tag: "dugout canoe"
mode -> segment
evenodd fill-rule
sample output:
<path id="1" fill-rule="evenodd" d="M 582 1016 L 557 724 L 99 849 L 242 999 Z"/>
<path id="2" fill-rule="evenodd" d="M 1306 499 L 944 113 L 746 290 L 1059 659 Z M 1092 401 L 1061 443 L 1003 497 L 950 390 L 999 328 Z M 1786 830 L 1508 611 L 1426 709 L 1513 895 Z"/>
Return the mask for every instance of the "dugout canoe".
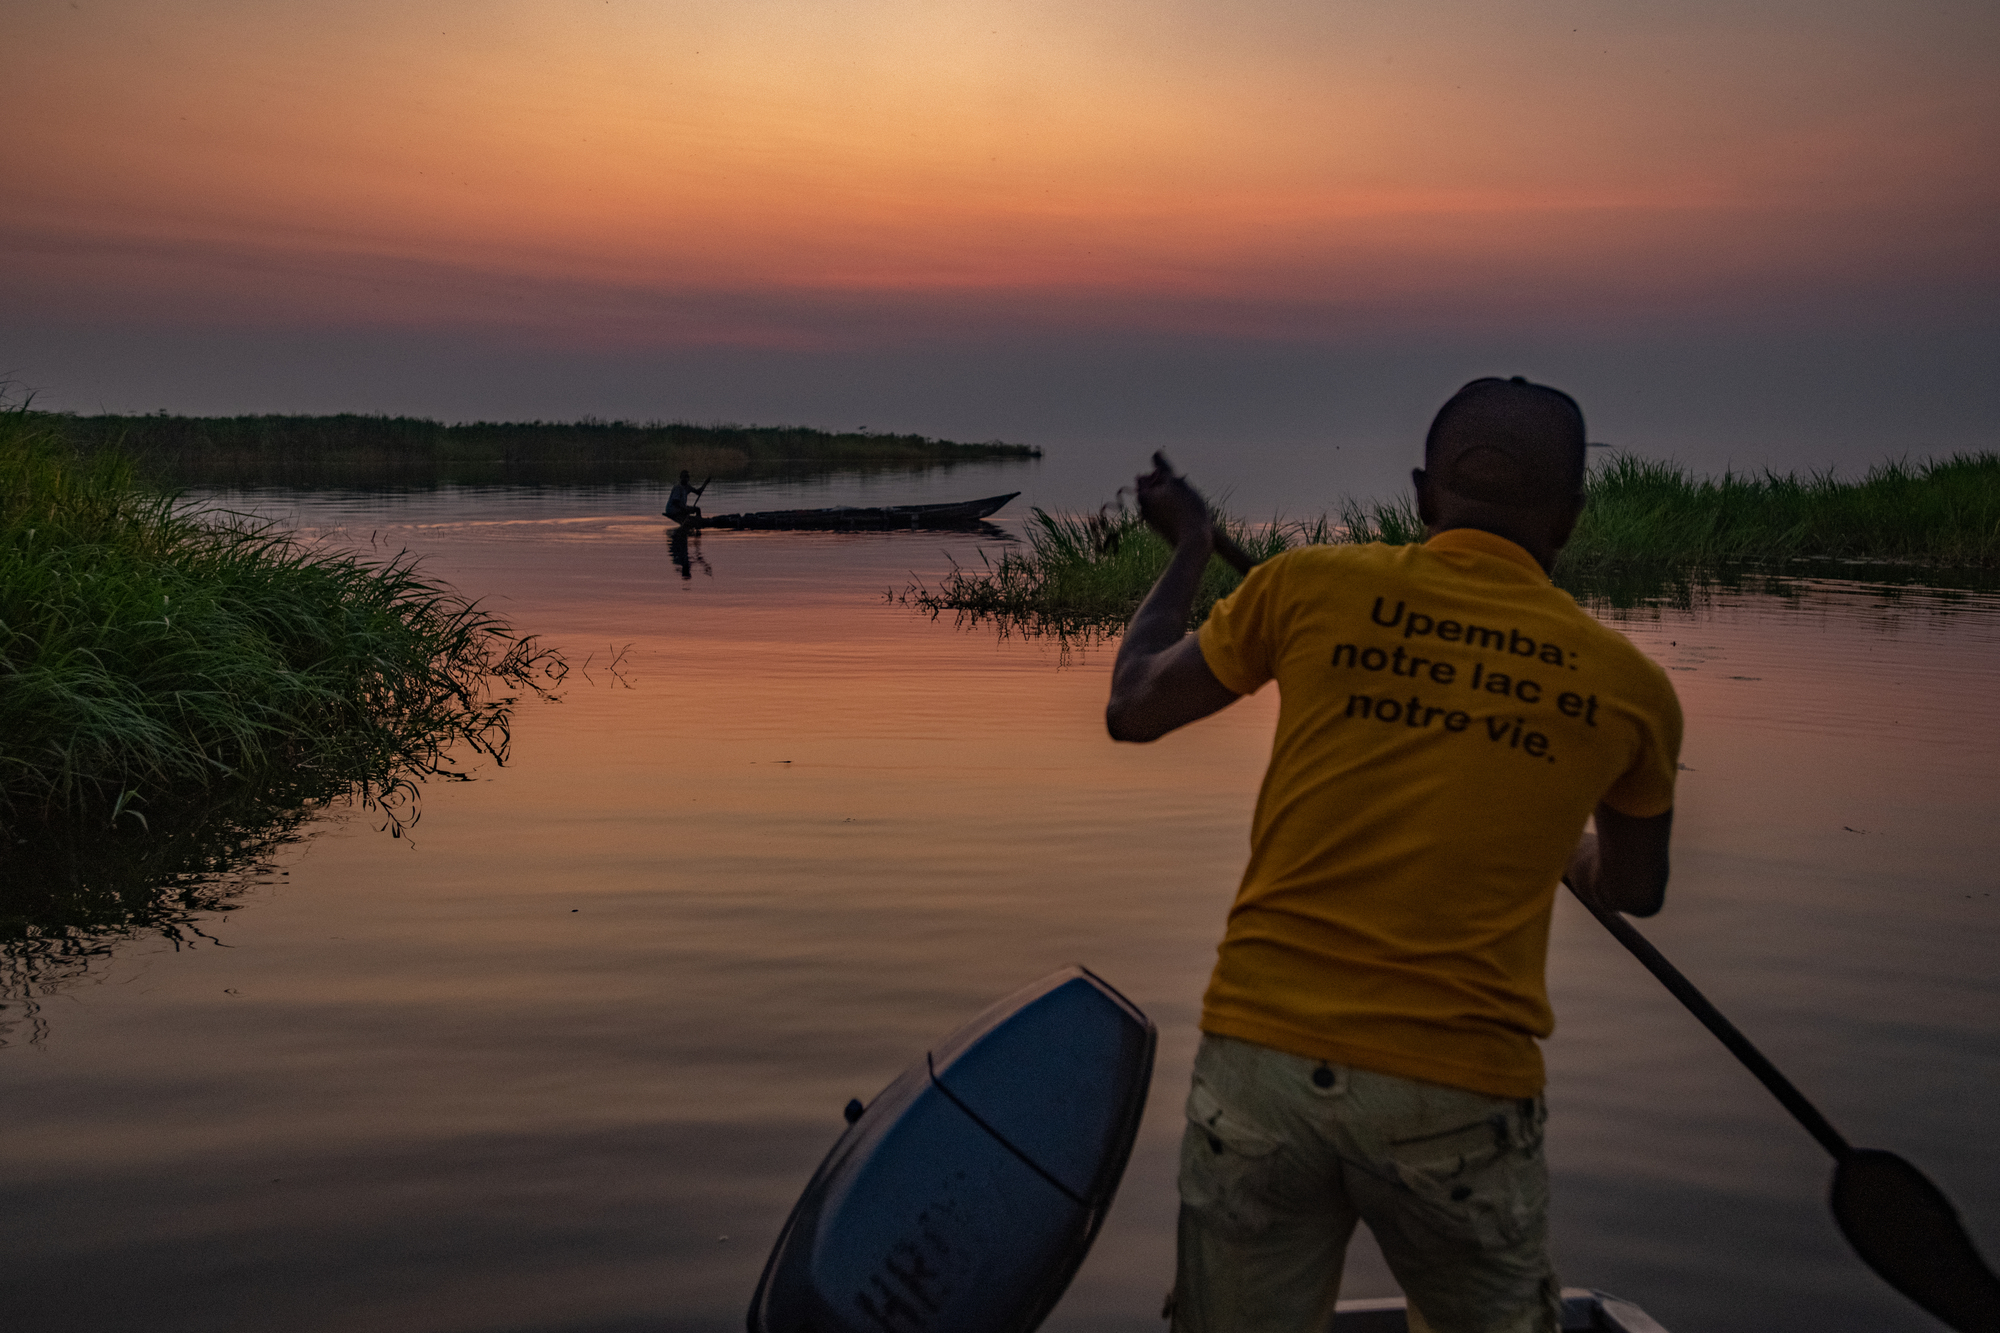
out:
<path id="1" fill-rule="evenodd" d="M 973 525 L 995 513 L 1020 494 L 1016 492 L 981 499 L 951 503 L 871 507 L 842 506 L 829 508 L 784 510 L 701 516 L 694 520 L 675 519 L 682 529 L 767 530 L 884 530 L 964 527 Z"/>
<path id="2" fill-rule="evenodd" d="M 1633 1304 L 1599 1291 L 1568 1287 L 1562 1292 L 1563 1306 L 1561 1329 L 1566 1333 L 1667 1333 L 1664 1328 Z M 1406 1333 L 1408 1326 L 1403 1297 L 1340 1301 L 1332 1323 L 1333 1333 Z"/>

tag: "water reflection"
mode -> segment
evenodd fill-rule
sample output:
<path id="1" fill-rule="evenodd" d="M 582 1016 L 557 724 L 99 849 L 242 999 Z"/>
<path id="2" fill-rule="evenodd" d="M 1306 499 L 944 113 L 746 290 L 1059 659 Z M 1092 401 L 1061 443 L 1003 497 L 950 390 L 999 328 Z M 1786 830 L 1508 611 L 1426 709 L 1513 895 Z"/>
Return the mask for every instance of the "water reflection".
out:
<path id="1" fill-rule="evenodd" d="M 699 534 L 690 535 L 689 529 L 675 525 L 668 535 L 670 556 L 683 581 L 692 581 L 694 567 L 698 564 L 704 574 L 713 577 L 713 570 L 701 553 Z"/>
<path id="2" fill-rule="evenodd" d="M 1943 568 L 1860 561 L 1794 561 L 1776 565 L 1728 564 L 1700 567 L 1673 565 L 1616 566 L 1585 571 L 1559 570 L 1557 582 L 1584 605 L 1618 610 L 1649 606 L 1668 606 L 1685 609 L 1719 598 L 1737 596 L 1794 599 L 1804 590 L 1828 583 L 1862 583 L 1892 593 L 1903 590 L 1948 601 L 1952 596 L 2000 591 L 2000 570 Z"/>
<path id="3" fill-rule="evenodd" d="M 369 747 L 337 748 L 344 735 L 294 740 L 284 767 L 274 776 L 232 776 L 210 787 L 186 780 L 142 794 L 116 783 L 37 808 L 8 803 L 0 827 L 0 1046 L 25 1021 L 35 1043 L 47 1037 L 40 1004 L 136 937 L 157 936 L 179 947 L 210 937 L 195 923 L 206 914 L 230 910 L 250 885 L 270 880 L 281 852 L 302 841 L 311 822 L 334 804 L 368 811 L 394 840 L 402 840 L 421 817 L 424 783 L 476 781 L 461 765 L 468 755 L 507 765 L 517 696 L 493 694 L 495 685 L 551 702 L 572 668 L 562 655 L 528 637 L 494 630 L 500 648 L 479 659 L 461 645 L 447 664 L 471 663 L 463 670 L 413 684 L 405 663 L 376 661 L 400 696 L 369 699 Z M 613 686 L 629 685 L 624 667 L 629 648 L 609 647 L 598 673 Z M 467 613 L 465 639 L 483 632 Z M 434 648 L 430 666 L 446 659 L 447 648 Z M 430 615 L 457 613 L 433 600 Z"/>
<path id="4" fill-rule="evenodd" d="M 1114 747 L 1102 732 L 1109 652 L 1065 655 L 1058 638 L 954 629 L 882 600 L 882 590 L 979 558 L 964 534 L 718 533 L 701 539 L 715 578 L 683 579 L 654 500 L 480 495 L 451 506 L 341 512 L 340 521 L 425 552 L 439 574 L 562 643 L 593 687 L 517 717 L 515 765 L 431 796 L 417 847 L 326 819 L 306 856 L 279 854 L 291 889 L 197 926 L 233 948 L 126 945 L 71 991 L 46 1059 L 0 1058 L 11 1150 L 0 1157 L 0 1247 L 16 1259 L 8 1318 L 26 1328 L 155 1328 L 161 1308 L 206 1329 L 737 1330 L 766 1250 L 854 1096 L 869 1097 L 930 1041 L 1025 980 L 1082 960 L 1134 998 L 1162 1027 L 1158 1082 L 1117 1206 L 1048 1333 L 1151 1333 L 1172 1266 L 1175 1159 L 1200 995 L 1238 875 L 1277 705 L 1269 689 L 1153 747 Z M 1989 1253 L 2000 1249 L 1988 1088 L 2000 1063 L 2000 907 L 1991 872 L 2000 744 L 2000 602 L 1975 590 L 1864 583 L 1848 578 L 1667 593 L 1600 611 L 1673 674 L 1689 717 L 1673 891 L 1647 933 L 1856 1140 L 1907 1154 L 1946 1188 Z M 1929 1323 L 1855 1263 L 1826 1216 L 1824 1157 L 1734 1062 L 1578 908 L 1558 907 L 1549 968 L 1560 1025 L 1548 1048 L 1558 1262 L 1567 1279 L 1633 1296 L 1670 1329 L 1728 1333 L 1775 1327 L 1915 1333 Z M 1350 1294 L 1389 1294 L 1387 1271 L 1357 1252 Z"/>
<path id="5" fill-rule="evenodd" d="M 99 812 L 58 822 L 11 826 L 0 862 L 0 1046 L 17 1039 L 24 1024 L 32 1044 L 48 1036 L 41 1003 L 68 985 L 76 983 L 120 945 L 143 936 L 159 937 L 179 948 L 213 940 L 200 921 L 213 913 L 234 910 L 243 893 L 287 874 L 276 867 L 281 853 L 306 839 L 313 821 L 339 798 L 336 792 L 283 784 L 251 792 L 226 793 L 168 808 L 159 806 L 112 822 Z"/>
<path id="6" fill-rule="evenodd" d="M 1063 668 L 1083 663 L 1096 650 L 1114 650 L 1124 628 L 1125 617 L 1095 616 L 1084 614 L 1021 614 L 959 607 L 951 612 L 950 625 L 959 632 L 988 631 L 1001 644 L 1011 640 L 1044 643 L 1056 649 L 1056 665 Z M 899 590 L 892 588 L 884 592 L 884 600 L 909 608 L 933 621 L 944 622 L 944 610 L 918 600 L 927 589 L 920 581 L 912 581 Z"/>

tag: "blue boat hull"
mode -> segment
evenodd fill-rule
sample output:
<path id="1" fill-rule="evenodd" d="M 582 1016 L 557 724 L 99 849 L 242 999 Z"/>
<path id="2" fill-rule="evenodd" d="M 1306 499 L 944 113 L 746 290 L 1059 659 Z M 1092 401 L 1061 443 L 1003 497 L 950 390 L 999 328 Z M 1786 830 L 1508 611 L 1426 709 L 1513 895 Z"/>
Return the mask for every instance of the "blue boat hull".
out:
<path id="1" fill-rule="evenodd" d="M 747 1319 L 751 1333 L 1030 1333 L 1052 1310 L 1087 1253 L 1111 1202 L 1136 1136 L 1152 1071 L 1157 1032 L 1149 1020 L 1113 989 L 1082 967 L 1071 967 L 1005 999 L 944 1040 L 890 1084 L 850 1125 L 815 1174 L 786 1223 L 759 1282 Z"/>

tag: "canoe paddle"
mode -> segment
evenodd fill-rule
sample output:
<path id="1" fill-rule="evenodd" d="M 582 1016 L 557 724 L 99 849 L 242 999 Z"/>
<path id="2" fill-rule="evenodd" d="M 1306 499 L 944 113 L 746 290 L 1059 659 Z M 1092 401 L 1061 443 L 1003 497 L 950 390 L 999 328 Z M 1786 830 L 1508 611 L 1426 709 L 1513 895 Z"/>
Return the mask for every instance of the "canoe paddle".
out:
<path id="1" fill-rule="evenodd" d="M 1717 1008 L 1622 915 L 1576 897 L 1759 1081 L 1837 1162 L 1828 1200 L 1840 1229 L 1861 1258 L 1890 1285 L 1959 1333 L 2000 1333 L 2000 1279 L 1986 1265 L 1947 1197 L 1913 1165 L 1890 1151 L 1852 1147 L 1828 1120 Z"/>
<path id="2" fill-rule="evenodd" d="M 2000 1333 L 2000 1278 L 1987 1266 L 1947 1196 L 1911 1163 L 1885 1150 L 1853 1147 L 1830 1122 L 1716 1007 L 1621 914 L 1595 906 L 1578 896 L 1579 901 L 1757 1078 L 1836 1161 L 1828 1200 L 1838 1226 L 1860 1258 L 1891 1286 L 1958 1333 Z M 1243 575 L 1257 562 L 1218 529 L 1214 552 Z"/>

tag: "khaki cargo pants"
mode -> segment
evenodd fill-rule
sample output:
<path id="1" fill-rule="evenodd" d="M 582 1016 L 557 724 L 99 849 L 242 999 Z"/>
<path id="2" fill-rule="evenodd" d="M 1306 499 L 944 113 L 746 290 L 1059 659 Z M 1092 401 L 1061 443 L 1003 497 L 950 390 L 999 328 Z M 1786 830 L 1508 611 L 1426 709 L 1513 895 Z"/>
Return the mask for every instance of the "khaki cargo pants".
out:
<path id="1" fill-rule="evenodd" d="M 1560 1290 L 1546 1251 L 1547 1174 L 1542 1152 L 1541 1099 L 1515 1101 L 1303 1058 L 1247 1042 L 1205 1034 L 1197 1057 L 1181 1157 L 1178 1273 L 1171 1303 L 1173 1333 L 1325 1333 L 1332 1325 L 1346 1247 L 1357 1221 L 1366 1221 L 1411 1305 L 1411 1328 L 1422 1333 L 1555 1333 L 1560 1324 Z"/>

